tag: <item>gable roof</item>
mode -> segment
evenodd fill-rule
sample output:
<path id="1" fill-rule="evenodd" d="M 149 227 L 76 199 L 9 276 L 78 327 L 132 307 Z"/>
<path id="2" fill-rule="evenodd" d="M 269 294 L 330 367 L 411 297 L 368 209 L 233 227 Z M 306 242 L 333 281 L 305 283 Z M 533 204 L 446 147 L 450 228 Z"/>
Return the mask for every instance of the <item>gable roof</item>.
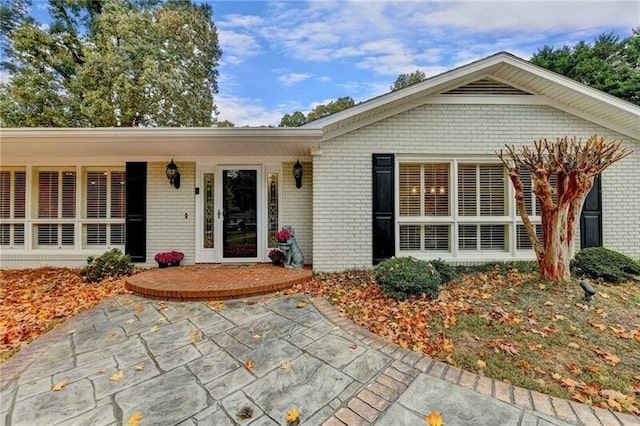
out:
<path id="1" fill-rule="evenodd" d="M 396 91 L 385 94 L 344 110 L 306 124 L 302 127 L 322 129 L 326 140 L 427 103 L 443 100 L 437 96 L 468 96 L 470 92 L 487 96 L 518 95 L 539 95 L 537 96 L 514 96 L 525 102 L 545 104 L 603 126 L 629 137 L 640 140 L 640 107 L 551 71 L 540 67 L 506 52 L 501 52 L 491 56 L 429 78 L 421 82 Z"/>

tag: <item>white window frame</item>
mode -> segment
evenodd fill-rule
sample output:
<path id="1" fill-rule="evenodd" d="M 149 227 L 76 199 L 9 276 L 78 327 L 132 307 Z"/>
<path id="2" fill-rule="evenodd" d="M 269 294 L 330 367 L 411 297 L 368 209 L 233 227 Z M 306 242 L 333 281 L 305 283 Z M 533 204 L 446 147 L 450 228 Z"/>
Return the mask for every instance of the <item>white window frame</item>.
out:
<path id="1" fill-rule="evenodd" d="M 4 250 L 10 249 L 12 250 L 24 250 L 27 244 L 27 209 L 29 193 L 28 186 L 29 182 L 28 173 L 25 167 L 1 167 L 0 171 L 9 173 L 9 218 L 0 218 L 3 225 L 9 225 L 9 244 L 0 246 Z M 25 174 L 24 213 L 24 217 L 16 217 L 16 173 L 21 173 Z M 22 237 L 22 244 L 16 244 L 16 230 L 19 225 L 23 226 Z"/>
<path id="2" fill-rule="evenodd" d="M 81 248 L 83 250 L 93 250 L 97 249 L 104 250 L 108 250 L 114 248 L 124 250 L 125 244 L 112 244 L 111 239 L 111 229 L 113 225 L 125 225 L 126 215 L 121 218 L 113 218 L 111 205 L 112 199 L 112 176 L 113 172 L 120 172 L 125 173 L 125 167 L 107 166 L 83 166 L 80 182 L 81 190 L 81 208 L 80 212 L 76 211 L 76 217 L 79 221 Z M 103 173 L 107 174 L 106 187 L 106 217 L 102 218 L 88 218 L 87 214 L 88 192 L 89 186 L 88 174 L 92 172 Z M 86 240 L 86 227 L 89 225 L 106 225 L 106 244 L 88 244 Z M 126 180 L 125 182 L 125 192 L 126 190 Z"/>
<path id="3" fill-rule="evenodd" d="M 395 214 L 396 218 L 395 229 L 396 236 L 395 247 L 395 253 L 399 256 L 409 255 L 418 258 L 427 259 L 442 258 L 443 260 L 465 262 L 491 261 L 528 260 L 536 258 L 532 249 L 517 249 L 516 226 L 523 223 L 518 214 L 514 197 L 515 193 L 507 173 L 504 174 L 505 182 L 505 211 L 503 216 L 480 216 L 480 210 L 476 211 L 476 216 L 463 216 L 458 213 L 458 168 L 460 164 L 500 164 L 498 158 L 487 156 L 467 156 L 463 155 L 454 157 L 402 155 L 396 155 L 395 166 Z M 400 167 L 401 163 L 427 163 L 438 164 L 449 163 L 449 216 L 430 216 L 416 217 L 400 216 L 400 200 L 399 185 Z M 449 241 L 449 251 L 400 251 L 400 226 L 405 224 L 441 224 L 450 226 Z M 505 225 L 505 250 L 482 250 L 479 241 L 477 250 L 459 250 L 459 225 Z M 532 217 L 534 223 L 540 223 L 540 217 Z M 478 194 L 478 204 L 480 199 Z"/>

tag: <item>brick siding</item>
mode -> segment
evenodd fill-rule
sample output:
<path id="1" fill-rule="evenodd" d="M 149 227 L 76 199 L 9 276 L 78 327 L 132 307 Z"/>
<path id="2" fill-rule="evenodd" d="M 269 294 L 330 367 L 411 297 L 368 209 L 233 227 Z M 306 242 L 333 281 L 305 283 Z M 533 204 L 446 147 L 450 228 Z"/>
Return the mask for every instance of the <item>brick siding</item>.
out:
<path id="1" fill-rule="evenodd" d="M 593 134 L 625 140 L 625 145 L 635 150 L 633 155 L 606 170 L 602 177 L 603 221 L 604 246 L 620 251 L 636 259 L 640 257 L 640 154 L 640 142 L 623 136 L 597 125 L 548 106 L 534 105 L 424 105 L 323 142 L 321 148 L 322 154 L 314 157 L 313 214 L 314 246 L 314 271 L 330 271 L 372 266 L 372 202 L 371 153 L 386 153 L 423 155 L 427 154 L 449 159 L 458 158 L 490 157 L 505 144 L 523 145 L 544 137 L 551 139 L 565 135 L 586 138 Z M 576 246 L 580 247 L 578 234 Z"/>

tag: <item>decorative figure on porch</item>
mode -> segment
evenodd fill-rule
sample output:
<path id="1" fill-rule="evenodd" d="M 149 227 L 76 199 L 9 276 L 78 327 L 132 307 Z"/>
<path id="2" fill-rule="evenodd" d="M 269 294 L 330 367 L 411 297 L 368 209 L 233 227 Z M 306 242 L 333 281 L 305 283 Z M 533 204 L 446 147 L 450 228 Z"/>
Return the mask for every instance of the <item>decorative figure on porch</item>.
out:
<path id="1" fill-rule="evenodd" d="M 295 237 L 294 229 L 290 226 L 285 226 L 276 234 L 279 244 L 279 249 L 284 253 L 285 259 L 283 263 L 285 268 L 299 269 L 304 266 L 304 257 Z"/>

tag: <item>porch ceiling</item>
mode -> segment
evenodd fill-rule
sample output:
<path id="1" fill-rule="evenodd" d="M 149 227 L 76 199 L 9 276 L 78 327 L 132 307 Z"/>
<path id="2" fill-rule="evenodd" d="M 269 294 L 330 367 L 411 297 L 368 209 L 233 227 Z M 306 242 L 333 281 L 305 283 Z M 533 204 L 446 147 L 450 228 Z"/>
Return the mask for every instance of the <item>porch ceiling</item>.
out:
<path id="1" fill-rule="evenodd" d="M 235 128 L 231 129 L 211 128 L 87 128 L 79 129 L 21 128 L 19 129 L 0 129 L 0 159 L 48 157 L 73 157 L 96 156 L 125 157 L 179 156 L 308 156 L 315 149 L 319 148 L 322 131 L 318 129 L 276 128 Z"/>

